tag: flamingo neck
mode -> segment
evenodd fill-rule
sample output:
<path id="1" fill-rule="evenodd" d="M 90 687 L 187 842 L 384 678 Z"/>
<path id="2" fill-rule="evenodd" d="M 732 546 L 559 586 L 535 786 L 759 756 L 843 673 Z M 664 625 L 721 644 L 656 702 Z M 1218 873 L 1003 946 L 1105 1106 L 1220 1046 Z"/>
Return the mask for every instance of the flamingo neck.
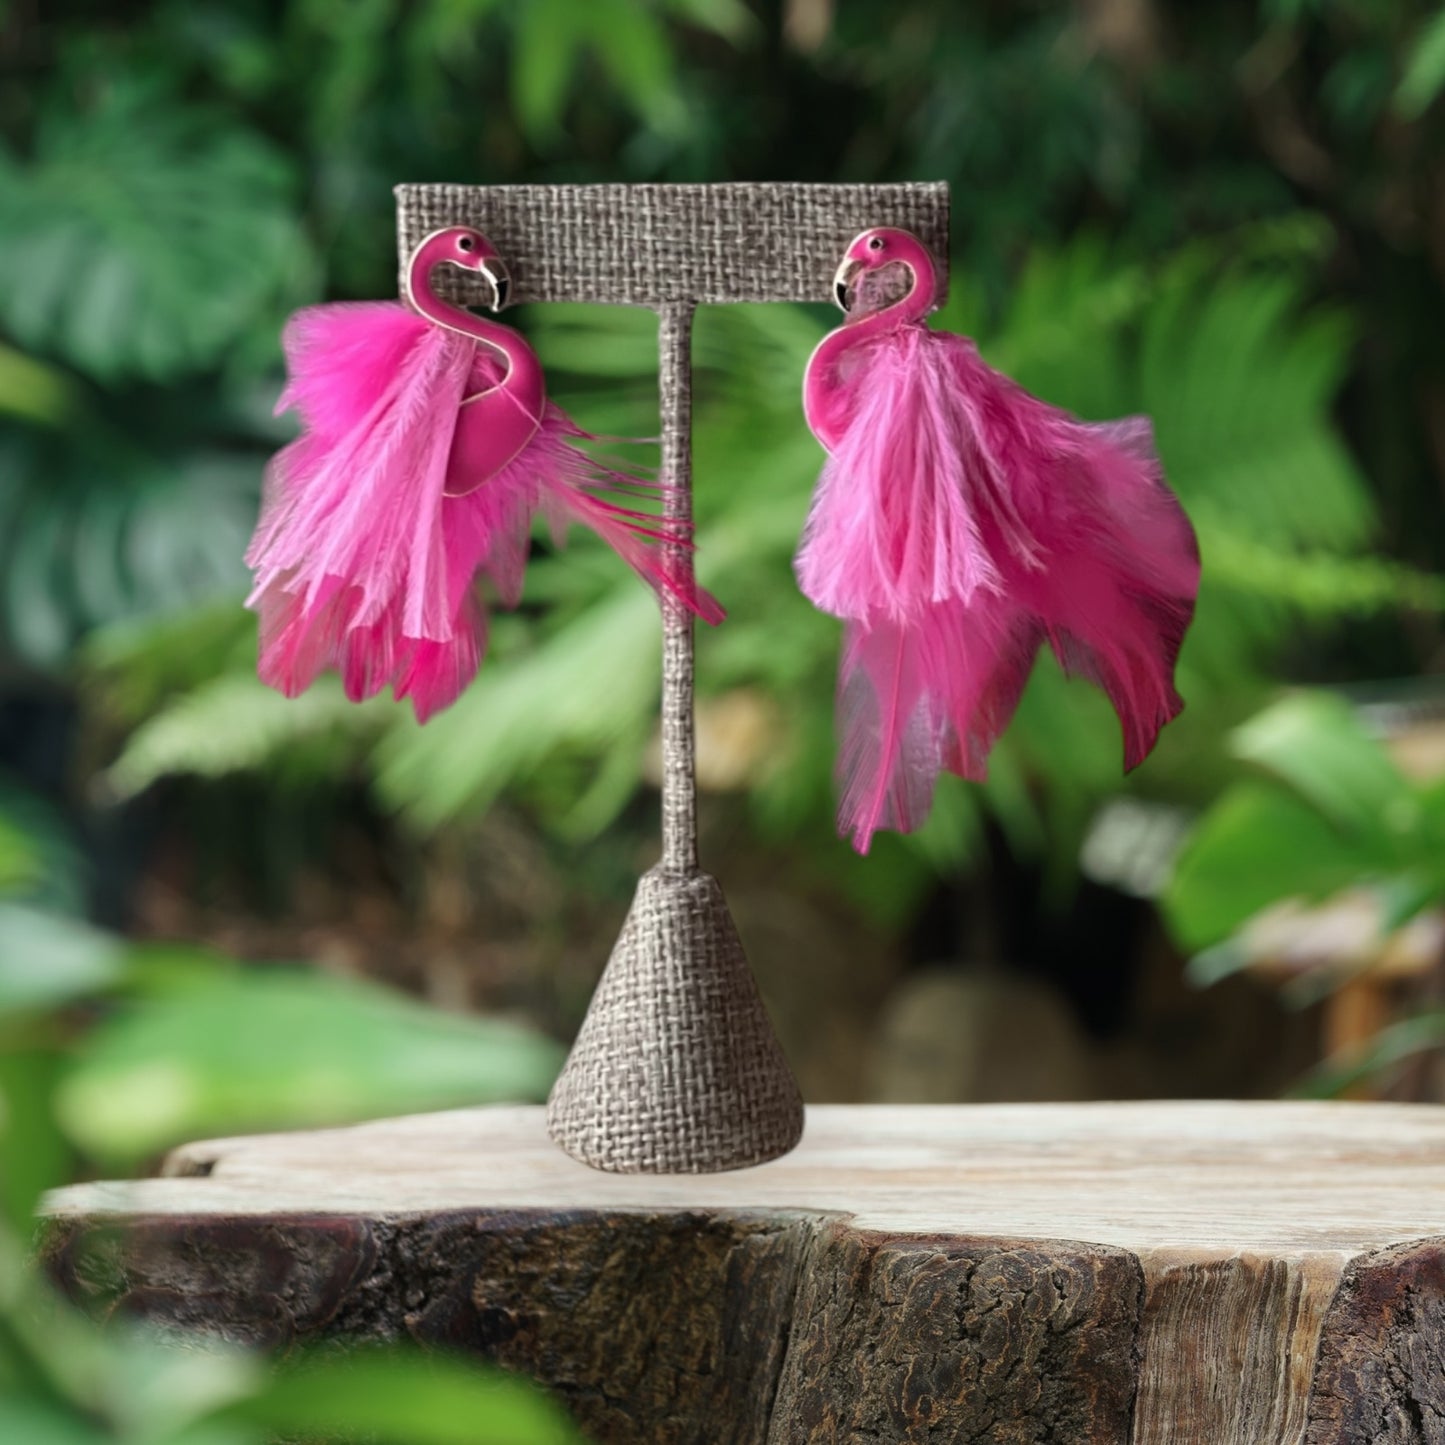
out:
<path id="1" fill-rule="evenodd" d="M 846 428 L 851 411 L 850 401 L 851 389 L 841 381 L 840 364 L 850 352 L 878 337 L 911 325 L 921 325 L 935 302 L 937 283 L 935 267 L 925 248 L 920 245 L 897 259 L 909 269 L 914 282 L 899 300 L 886 307 L 848 319 L 822 339 L 810 358 L 804 380 L 804 410 L 809 426 L 826 450 L 832 451 Z"/>
<path id="2" fill-rule="evenodd" d="M 431 273 L 443 258 L 437 253 L 447 250 L 446 238 L 439 238 L 435 245 L 423 245 L 412 258 L 405 277 L 406 298 L 418 313 L 437 326 L 485 346 L 505 362 L 505 373 L 495 389 L 510 395 L 533 420 L 540 419 L 545 403 L 545 383 L 540 363 L 534 351 L 521 335 L 509 327 L 475 314 L 436 295 L 431 286 Z"/>

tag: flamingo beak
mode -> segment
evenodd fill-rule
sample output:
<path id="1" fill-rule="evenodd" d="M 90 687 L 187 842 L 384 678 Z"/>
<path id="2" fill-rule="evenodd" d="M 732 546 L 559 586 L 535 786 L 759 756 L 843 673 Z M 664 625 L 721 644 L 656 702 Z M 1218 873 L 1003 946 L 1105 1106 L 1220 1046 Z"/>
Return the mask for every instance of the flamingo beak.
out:
<path id="1" fill-rule="evenodd" d="M 494 293 L 490 308 L 494 313 L 503 310 L 507 303 L 511 288 L 511 278 L 506 268 L 498 258 L 487 258 L 478 268 L 480 274 L 490 282 Z"/>
<path id="2" fill-rule="evenodd" d="M 835 303 L 846 313 L 851 309 L 850 300 L 852 283 L 861 267 L 861 263 L 855 258 L 845 258 L 835 275 L 833 286 Z"/>

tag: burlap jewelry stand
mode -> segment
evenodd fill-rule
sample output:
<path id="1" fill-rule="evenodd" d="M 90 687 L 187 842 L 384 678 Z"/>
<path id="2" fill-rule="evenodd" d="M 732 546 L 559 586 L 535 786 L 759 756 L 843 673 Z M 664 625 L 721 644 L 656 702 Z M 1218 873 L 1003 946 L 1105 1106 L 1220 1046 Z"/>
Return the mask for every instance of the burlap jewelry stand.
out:
<path id="1" fill-rule="evenodd" d="M 663 605 L 662 860 L 645 875 L 563 1073 L 552 1090 L 547 1116 L 550 1135 L 565 1151 L 593 1167 L 620 1172 L 691 1173 L 726 1170 L 764 1162 L 791 1150 L 803 1133 L 802 1099 L 767 1017 L 720 887 L 698 864 L 693 712 L 693 624 L 680 607 Z M 517 302 L 575 301 L 643 305 L 659 312 L 662 457 L 672 517 L 690 520 L 691 326 L 697 304 L 830 300 L 832 279 L 847 244 L 866 227 L 889 225 L 912 230 L 947 265 L 949 189 L 942 183 L 894 185 L 770 184 L 492 187 L 412 185 L 397 187 L 400 257 L 429 232 L 454 223 L 474 226 L 489 237 L 509 266 Z M 438 289 L 467 304 L 486 302 L 485 284 L 458 271 L 438 279 Z"/>

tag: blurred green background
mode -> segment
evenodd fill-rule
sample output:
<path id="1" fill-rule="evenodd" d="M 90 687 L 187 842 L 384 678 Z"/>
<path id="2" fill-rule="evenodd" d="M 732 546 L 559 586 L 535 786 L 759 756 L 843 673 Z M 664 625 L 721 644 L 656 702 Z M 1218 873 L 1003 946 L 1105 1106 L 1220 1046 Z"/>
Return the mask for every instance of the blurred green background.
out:
<path id="1" fill-rule="evenodd" d="M 1048 399 L 1093 419 L 1145 411 L 1201 538 L 1205 583 L 1179 673 L 1188 708 L 1144 767 L 1122 779 L 1117 724 L 1102 698 L 1042 660 L 985 787 L 944 786 L 928 827 L 858 860 L 832 833 L 831 710 L 838 629 L 799 599 L 789 566 L 820 459 L 797 404 L 802 366 L 831 313 L 783 306 L 704 311 L 697 324 L 696 478 L 700 571 L 732 616 L 699 639 L 703 863 L 722 880 L 788 1053 L 811 1100 L 1265 1095 L 1296 1087 L 1436 1098 L 1445 857 L 1445 526 L 1445 9 L 1415 0 L 976 0 L 336 0 L 36 5 L 0 2 L 0 1169 L 15 1229 L 42 1188 L 78 1173 L 142 1168 L 184 1136 L 544 1094 L 614 940 L 637 876 L 656 856 L 657 610 L 612 556 L 581 535 L 560 555 L 539 535 L 522 609 L 499 620 L 479 682 L 425 731 L 389 701 L 350 706 L 330 679 L 292 703 L 260 687 L 242 561 L 267 457 L 292 431 L 273 417 L 283 317 L 313 300 L 394 295 L 393 183 L 948 179 L 954 193 L 953 296 L 937 324 L 974 334 L 990 360 Z M 656 431 L 655 320 L 633 310 L 521 308 L 559 398 L 585 427 L 631 437 Z"/>

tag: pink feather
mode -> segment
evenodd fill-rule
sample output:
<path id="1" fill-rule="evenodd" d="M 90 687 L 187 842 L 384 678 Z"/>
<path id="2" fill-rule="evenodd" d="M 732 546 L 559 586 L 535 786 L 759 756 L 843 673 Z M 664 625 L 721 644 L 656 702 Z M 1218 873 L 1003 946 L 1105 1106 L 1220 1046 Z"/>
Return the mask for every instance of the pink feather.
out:
<path id="1" fill-rule="evenodd" d="M 499 386 L 505 368 L 486 348 L 393 302 L 310 307 L 293 318 L 284 336 L 290 378 L 277 408 L 298 410 L 306 431 L 276 457 L 270 470 L 261 518 L 246 557 L 256 577 L 249 603 L 260 614 L 262 679 L 293 697 L 329 668 L 340 671 L 348 697 L 358 701 L 391 686 L 397 698 L 410 697 L 421 721 L 452 702 L 475 674 L 485 650 L 488 623 L 474 583 L 487 574 L 507 607 L 519 602 L 533 514 L 544 512 L 559 531 L 575 520 L 591 527 L 655 589 L 712 622 L 723 612 L 677 560 L 691 546 L 683 527 L 609 498 L 641 498 L 655 506 L 663 488 L 592 460 L 576 443 L 590 439 L 548 400 L 537 423 L 515 414 Z M 472 400 L 485 399 L 518 438 L 519 450 L 495 472 L 478 468 L 476 458 L 497 452 L 495 424 Z"/>
<path id="2" fill-rule="evenodd" d="M 1190 522 L 1163 481 L 1147 420 L 1087 424 L 1039 400 L 984 363 L 972 341 L 918 323 L 859 337 L 842 367 L 809 380 L 838 423 L 796 564 L 802 590 L 818 606 L 846 623 L 839 689 L 841 827 L 865 853 L 877 828 L 914 829 L 926 818 L 940 770 L 982 781 L 989 751 L 1014 712 L 1039 646 L 1047 641 L 1067 671 L 1090 678 L 1105 690 L 1122 720 L 1125 767 L 1137 766 L 1183 704 L 1173 685 L 1174 664 L 1192 613 L 1200 573 Z"/>

